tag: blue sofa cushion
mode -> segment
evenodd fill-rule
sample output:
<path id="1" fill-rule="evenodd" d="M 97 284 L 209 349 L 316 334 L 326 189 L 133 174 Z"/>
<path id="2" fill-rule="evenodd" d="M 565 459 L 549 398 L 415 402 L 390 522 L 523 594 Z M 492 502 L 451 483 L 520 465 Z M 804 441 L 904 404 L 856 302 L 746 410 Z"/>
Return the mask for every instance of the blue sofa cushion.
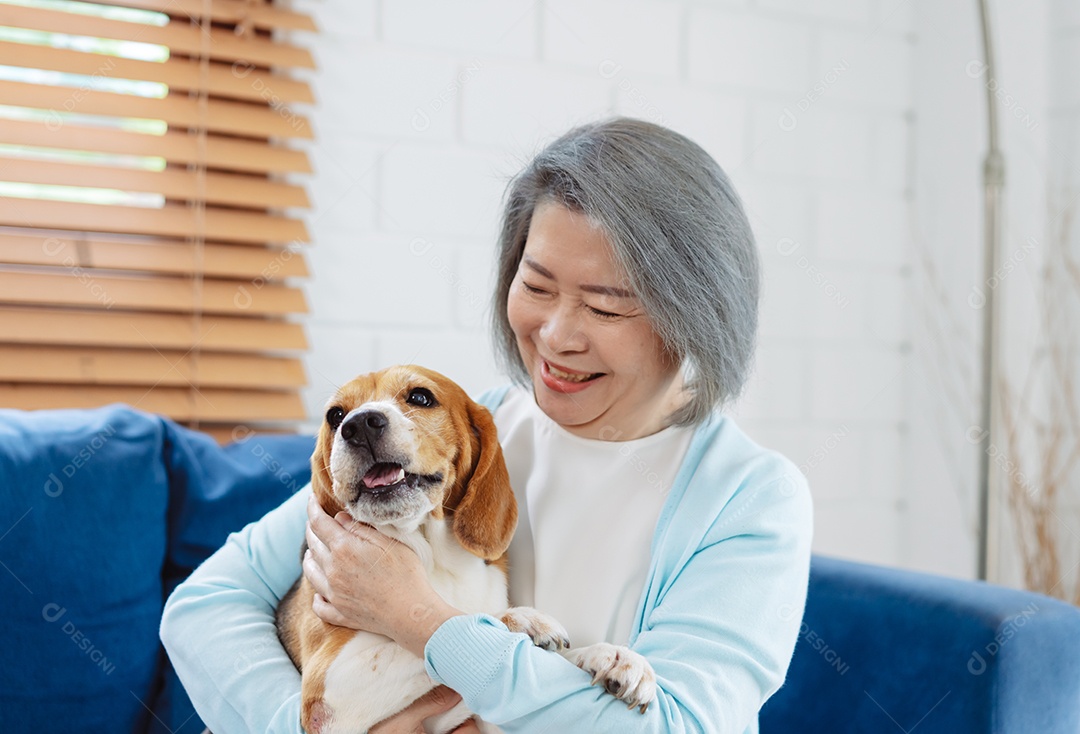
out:
<path id="1" fill-rule="evenodd" d="M 1042 734 L 1075 734 L 1080 731 L 1080 609 L 1045 596 L 986 584 L 823 557 L 813 556 L 805 617 L 786 683 L 764 706 L 760 719 L 761 734 L 916 731 L 925 734 L 1038 732 Z"/>
<path id="2" fill-rule="evenodd" d="M 309 436 L 258 436 L 223 447 L 205 435 L 123 405 L 83 411 L 0 411 L 0 624 L 9 631 L 10 662 L 0 668 L 0 732 L 110 732 L 197 734 L 203 727 L 172 670 L 157 638 L 164 596 L 233 532 L 263 515 L 308 482 L 314 439 Z"/>
<path id="3" fill-rule="evenodd" d="M 161 420 L 123 407 L 113 406 L 90 411 L 0 411 L 0 593 L 0 626 L 7 631 L 8 660 L 0 669 L 0 732 L 56 731 L 144 732 L 151 715 L 160 657 L 156 637 L 163 602 L 161 572 L 165 557 L 168 477 L 160 456 L 164 429 Z"/>

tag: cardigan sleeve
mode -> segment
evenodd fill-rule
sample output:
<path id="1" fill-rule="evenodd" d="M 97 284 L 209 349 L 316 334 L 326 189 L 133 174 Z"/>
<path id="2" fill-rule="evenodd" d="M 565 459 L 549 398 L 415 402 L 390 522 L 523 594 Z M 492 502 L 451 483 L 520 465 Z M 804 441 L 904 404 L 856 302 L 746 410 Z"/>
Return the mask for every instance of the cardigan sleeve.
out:
<path id="1" fill-rule="evenodd" d="M 301 574 L 300 553 L 306 526 L 306 503 L 311 489 L 306 487 L 260 520 L 229 536 L 224 546 L 204 562 L 168 597 L 159 630 L 167 653 L 200 718 L 213 731 L 222 734 L 303 734 L 300 725 L 300 676 L 278 639 L 274 617 L 277 604 Z"/>
<path id="2" fill-rule="evenodd" d="M 497 620 L 484 614 L 452 618 L 435 631 L 425 650 L 429 675 L 459 692 L 470 709 L 507 732 L 572 731 L 609 732 L 702 732 L 734 734 L 757 731 L 757 714 L 762 705 L 782 684 L 794 649 L 806 596 L 809 569 L 812 514 L 809 493 L 802 475 L 794 472 L 769 482 L 747 485 L 732 497 L 700 540 L 661 582 L 658 602 L 645 615 L 644 624 L 630 647 L 648 659 L 657 675 L 658 700 L 642 715 L 590 683 L 590 677 L 560 656 L 535 647 L 524 635 L 511 633 Z"/>

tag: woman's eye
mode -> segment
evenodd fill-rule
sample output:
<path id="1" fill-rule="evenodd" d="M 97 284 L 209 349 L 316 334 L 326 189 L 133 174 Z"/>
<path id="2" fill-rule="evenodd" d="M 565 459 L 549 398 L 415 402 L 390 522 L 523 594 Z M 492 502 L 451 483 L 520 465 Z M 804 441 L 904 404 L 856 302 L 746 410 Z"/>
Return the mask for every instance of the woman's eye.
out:
<path id="1" fill-rule="evenodd" d="M 431 391 L 425 388 L 412 388 L 405 401 L 409 404 L 425 408 L 434 407 L 437 403 Z"/>
<path id="2" fill-rule="evenodd" d="M 544 290 L 531 285 L 523 281 L 522 282 L 522 287 L 528 292 L 534 294 L 544 294 L 548 292 Z"/>
<path id="3" fill-rule="evenodd" d="M 593 314 L 601 318 L 608 319 L 618 318 L 621 314 L 610 312 L 604 311 L 590 306 L 589 309 Z"/>
<path id="4" fill-rule="evenodd" d="M 332 429 L 336 429 L 340 424 L 345 416 L 345 411 L 341 408 L 336 406 L 329 409 L 326 414 L 326 420 L 328 424 Z"/>

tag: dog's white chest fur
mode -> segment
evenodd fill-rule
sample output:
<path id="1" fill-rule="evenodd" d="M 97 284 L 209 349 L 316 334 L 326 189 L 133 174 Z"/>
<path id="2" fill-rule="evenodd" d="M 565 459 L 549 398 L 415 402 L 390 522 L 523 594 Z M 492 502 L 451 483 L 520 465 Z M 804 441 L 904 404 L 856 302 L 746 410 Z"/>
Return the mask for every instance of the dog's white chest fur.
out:
<path id="1" fill-rule="evenodd" d="M 333 712 L 332 725 L 326 730 L 327 734 L 348 734 L 365 731 L 386 717 L 388 712 L 396 712 L 433 688 L 435 684 L 427 674 L 422 660 L 384 636 L 360 631 L 339 652 L 326 674 L 324 700 Z M 462 548 L 445 522 L 428 516 L 420 528 L 402 531 L 391 528 L 379 528 L 386 534 L 410 546 L 423 562 L 434 590 L 449 604 L 467 613 L 501 613 L 507 606 L 507 582 L 503 571 Z M 460 704 L 433 722 L 432 732 L 448 732 L 471 714 Z M 410 609 L 410 616 L 419 624 L 429 612 L 426 608 Z"/>

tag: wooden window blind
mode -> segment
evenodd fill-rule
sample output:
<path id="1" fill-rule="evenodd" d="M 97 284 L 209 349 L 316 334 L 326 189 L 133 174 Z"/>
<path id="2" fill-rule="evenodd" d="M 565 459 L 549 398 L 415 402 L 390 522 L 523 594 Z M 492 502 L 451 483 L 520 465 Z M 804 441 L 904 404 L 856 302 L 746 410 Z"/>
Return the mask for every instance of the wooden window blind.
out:
<path id="1" fill-rule="evenodd" d="M 303 248 L 309 235 L 301 218 L 310 201 L 294 176 L 311 173 L 303 142 L 313 136 L 303 110 L 313 102 L 311 90 L 295 71 L 315 67 L 310 52 L 291 43 L 289 30 L 315 31 L 310 17 L 260 0 L 0 0 L 0 406 L 30 409 L 96 406 L 120 401 L 230 439 L 238 427 L 286 430 L 305 417 L 299 392 L 306 380 L 300 357 L 307 346 L 301 320 L 307 305 L 297 282 L 308 274 Z"/>

